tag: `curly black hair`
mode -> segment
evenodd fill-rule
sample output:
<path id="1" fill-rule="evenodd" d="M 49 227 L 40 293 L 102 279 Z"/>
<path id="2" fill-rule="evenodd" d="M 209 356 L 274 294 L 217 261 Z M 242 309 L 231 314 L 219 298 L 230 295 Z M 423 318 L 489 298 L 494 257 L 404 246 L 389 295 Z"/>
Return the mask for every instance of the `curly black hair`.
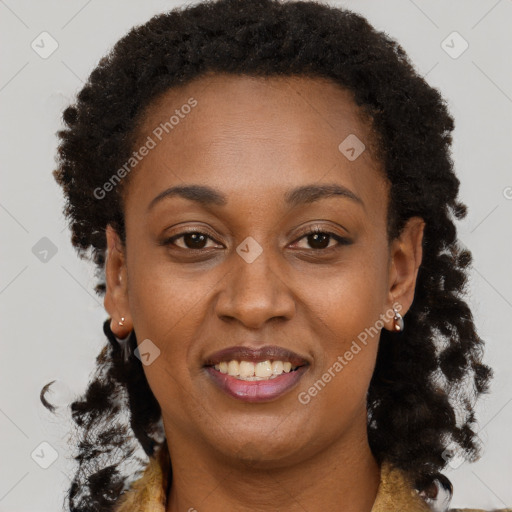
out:
<path id="1" fill-rule="evenodd" d="M 66 128 L 59 131 L 58 168 L 52 172 L 67 198 L 64 210 L 72 231 L 72 242 L 80 257 L 94 261 L 99 279 L 95 289 L 101 297 L 105 292 L 104 272 L 107 224 L 111 224 L 125 242 L 122 192 L 128 177 L 110 193 L 108 202 L 97 198 L 95 192 L 129 159 L 145 109 L 162 93 L 211 72 L 264 77 L 296 75 L 327 78 L 353 94 L 354 100 L 370 121 L 379 148 L 378 154 L 391 185 L 388 218 L 388 241 L 398 236 L 408 219 L 416 215 L 424 219 L 423 260 L 418 271 L 414 301 L 406 316 L 407 329 L 400 333 L 382 330 L 376 365 L 367 398 L 369 444 L 378 463 L 386 459 L 412 476 L 418 490 L 426 490 L 435 479 L 447 483 L 440 471 L 448 464 L 452 447 L 472 462 L 478 458 L 479 448 L 474 410 L 475 400 L 488 390 L 492 370 L 482 362 L 483 340 L 478 336 L 465 295 L 472 255 L 458 240 L 454 221 L 466 216 L 466 206 L 458 200 L 459 180 L 455 175 L 450 150 L 454 122 L 440 93 L 419 75 L 398 43 L 369 24 L 365 18 L 350 11 L 312 1 L 247 0 L 206 1 L 156 15 L 144 24 L 132 28 L 99 62 L 72 104 L 62 112 Z M 71 404 L 71 414 L 80 433 L 77 459 L 79 466 L 68 493 L 70 511 L 109 511 L 164 438 L 160 408 L 147 383 L 141 362 L 133 353 L 138 344 L 134 333 L 120 346 L 105 320 L 104 331 L 109 339 L 97 359 L 97 369 L 84 396 Z M 122 472 L 121 465 L 137 460 L 140 469 Z M 134 455 L 137 447 L 143 448 L 146 458 Z"/>

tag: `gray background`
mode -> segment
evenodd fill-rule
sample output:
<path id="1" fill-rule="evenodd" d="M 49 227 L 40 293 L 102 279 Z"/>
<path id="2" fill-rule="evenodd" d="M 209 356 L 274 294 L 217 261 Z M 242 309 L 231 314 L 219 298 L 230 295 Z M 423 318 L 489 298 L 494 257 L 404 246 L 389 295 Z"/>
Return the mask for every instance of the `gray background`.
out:
<path id="1" fill-rule="evenodd" d="M 102 55 L 133 25 L 145 22 L 152 15 L 184 3 L 171 1 L 83 0 L 52 1 L 0 0 L 1 75 L 0 79 L 1 145 L 1 187 L 0 191 L 1 253 L 0 296 L 1 319 L 0 472 L 0 511 L 59 511 L 74 467 L 67 442 L 69 424 L 63 411 L 54 417 L 39 403 L 39 391 L 45 383 L 58 378 L 59 390 L 50 397 L 63 404 L 84 390 L 103 342 L 102 321 L 107 317 L 100 299 L 93 293 L 94 279 L 92 265 L 78 259 L 69 240 L 69 232 L 61 212 L 63 201 L 60 189 L 51 177 L 61 111 L 73 98 Z M 512 201 L 511 147 L 512 93 L 510 54 L 512 47 L 512 0 L 450 1 L 402 0 L 349 1 L 328 3 L 343 5 L 366 16 L 373 25 L 400 41 L 421 74 L 444 95 L 456 120 L 453 155 L 461 183 L 461 198 L 469 206 L 469 216 L 458 225 L 461 240 L 473 251 L 474 265 L 471 275 L 469 300 L 481 335 L 487 342 L 486 361 L 496 369 L 491 393 L 479 402 L 480 436 L 485 447 L 481 461 L 445 471 L 456 487 L 452 505 L 490 508 L 512 506 L 512 442 L 509 429 L 512 421 L 512 346 L 509 333 L 512 314 L 512 273 L 510 269 Z M 45 30 L 59 43 L 55 53 L 43 59 L 30 45 Z M 37 252 L 48 245 L 50 240 L 56 254 Z M 53 449 L 59 457 L 46 469 L 40 466 L 52 462 Z M 460 55 L 465 40 L 470 46 Z M 45 50 L 50 48 L 50 39 L 46 39 Z"/>

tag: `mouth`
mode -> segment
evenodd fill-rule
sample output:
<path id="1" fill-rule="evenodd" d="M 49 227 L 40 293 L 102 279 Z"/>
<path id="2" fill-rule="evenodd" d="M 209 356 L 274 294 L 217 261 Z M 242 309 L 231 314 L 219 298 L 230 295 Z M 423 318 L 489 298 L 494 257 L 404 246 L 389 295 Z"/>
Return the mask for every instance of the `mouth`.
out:
<path id="1" fill-rule="evenodd" d="M 275 346 L 269 346 L 258 349 L 238 346 L 220 351 L 208 357 L 204 365 L 214 384 L 233 398 L 249 402 L 273 401 L 293 388 L 307 370 L 309 364 L 308 360 L 289 350 Z"/>
<path id="2" fill-rule="evenodd" d="M 232 360 L 228 362 L 223 361 L 213 366 L 216 371 L 244 381 L 253 381 L 270 380 L 278 377 L 283 374 L 292 372 L 297 370 L 301 366 L 293 366 L 290 361 L 274 360 L 275 361 L 267 360 L 255 363 L 244 360 L 240 361 Z"/>

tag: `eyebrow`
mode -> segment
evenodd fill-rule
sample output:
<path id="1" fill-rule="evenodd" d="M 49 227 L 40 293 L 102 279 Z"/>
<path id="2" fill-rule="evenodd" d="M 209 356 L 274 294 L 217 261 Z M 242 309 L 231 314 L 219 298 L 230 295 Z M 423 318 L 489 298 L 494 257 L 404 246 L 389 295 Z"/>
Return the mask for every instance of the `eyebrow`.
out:
<path id="1" fill-rule="evenodd" d="M 337 196 L 347 198 L 359 204 L 364 208 L 364 203 L 361 198 L 356 195 L 349 189 L 341 185 L 334 183 L 329 184 L 315 185 L 307 185 L 298 187 L 289 191 L 285 195 L 285 202 L 291 207 L 295 207 L 299 205 L 312 203 L 322 199 Z M 148 212 L 159 202 L 166 198 L 178 196 L 198 203 L 204 206 L 225 206 L 227 203 L 227 197 L 222 193 L 210 187 L 202 185 L 181 185 L 168 188 L 156 196 L 149 204 L 147 210 Z"/>

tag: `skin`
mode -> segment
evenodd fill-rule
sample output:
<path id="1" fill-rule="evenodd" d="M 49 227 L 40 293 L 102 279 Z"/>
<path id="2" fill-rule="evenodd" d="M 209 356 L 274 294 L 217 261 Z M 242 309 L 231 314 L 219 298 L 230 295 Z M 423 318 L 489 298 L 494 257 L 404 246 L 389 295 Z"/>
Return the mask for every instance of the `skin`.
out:
<path id="1" fill-rule="evenodd" d="M 389 187 L 380 162 L 373 156 L 371 127 L 355 104 L 350 93 L 327 79 L 302 77 L 258 78 L 210 73 L 184 86 L 170 90 L 151 103 L 138 130 L 137 149 L 152 131 L 192 97 L 199 103 L 137 166 L 124 187 L 126 238 L 125 247 L 111 226 L 106 229 L 107 247 L 105 307 L 112 318 L 112 330 L 122 339 L 134 328 L 139 343 L 148 338 L 162 352 L 144 371 L 161 408 L 173 469 L 173 483 L 167 502 L 167 512 L 195 510 L 222 511 L 371 511 L 378 489 L 380 470 L 369 448 L 366 429 L 366 394 L 375 364 L 380 332 L 306 405 L 298 401 L 298 394 L 309 389 L 349 348 L 358 335 L 384 315 L 384 329 L 394 329 L 390 310 L 397 302 L 404 316 L 413 301 L 416 278 L 422 255 L 423 219 L 410 218 L 400 237 L 389 242 L 385 233 Z M 277 345 L 296 351 L 311 363 L 297 387 L 272 402 L 254 404 L 237 401 L 216 388 L 202 366 L 206 356 L 223 348 L 244 344 L 252 346 Z M 334 183 L 347 187 L 365 204 L 342 196 L 332 196 L 291 208 L 283 199 L 286 191 L 301 185 Z M 186 184 L 207 185 L 226 195 L 226 204 L 205 206 L 178 196 L 167 197 L 148 211 L 151 201 L 168 187 Z M 350 134 L 355 134 L 368 147 L 355 161 L 349 161 L 337 147 Z M 235 249 L 250 235 L 264 251 L 250 264 L 240 257 Z M 350 240 L 351 245 L 339 245 L 333 237 L 317 243 L 305 234 L 314 225 Z M 201 246 L 183 236 L 167 247 L 158 242 L 188 229 L 210 235 Z"/>

